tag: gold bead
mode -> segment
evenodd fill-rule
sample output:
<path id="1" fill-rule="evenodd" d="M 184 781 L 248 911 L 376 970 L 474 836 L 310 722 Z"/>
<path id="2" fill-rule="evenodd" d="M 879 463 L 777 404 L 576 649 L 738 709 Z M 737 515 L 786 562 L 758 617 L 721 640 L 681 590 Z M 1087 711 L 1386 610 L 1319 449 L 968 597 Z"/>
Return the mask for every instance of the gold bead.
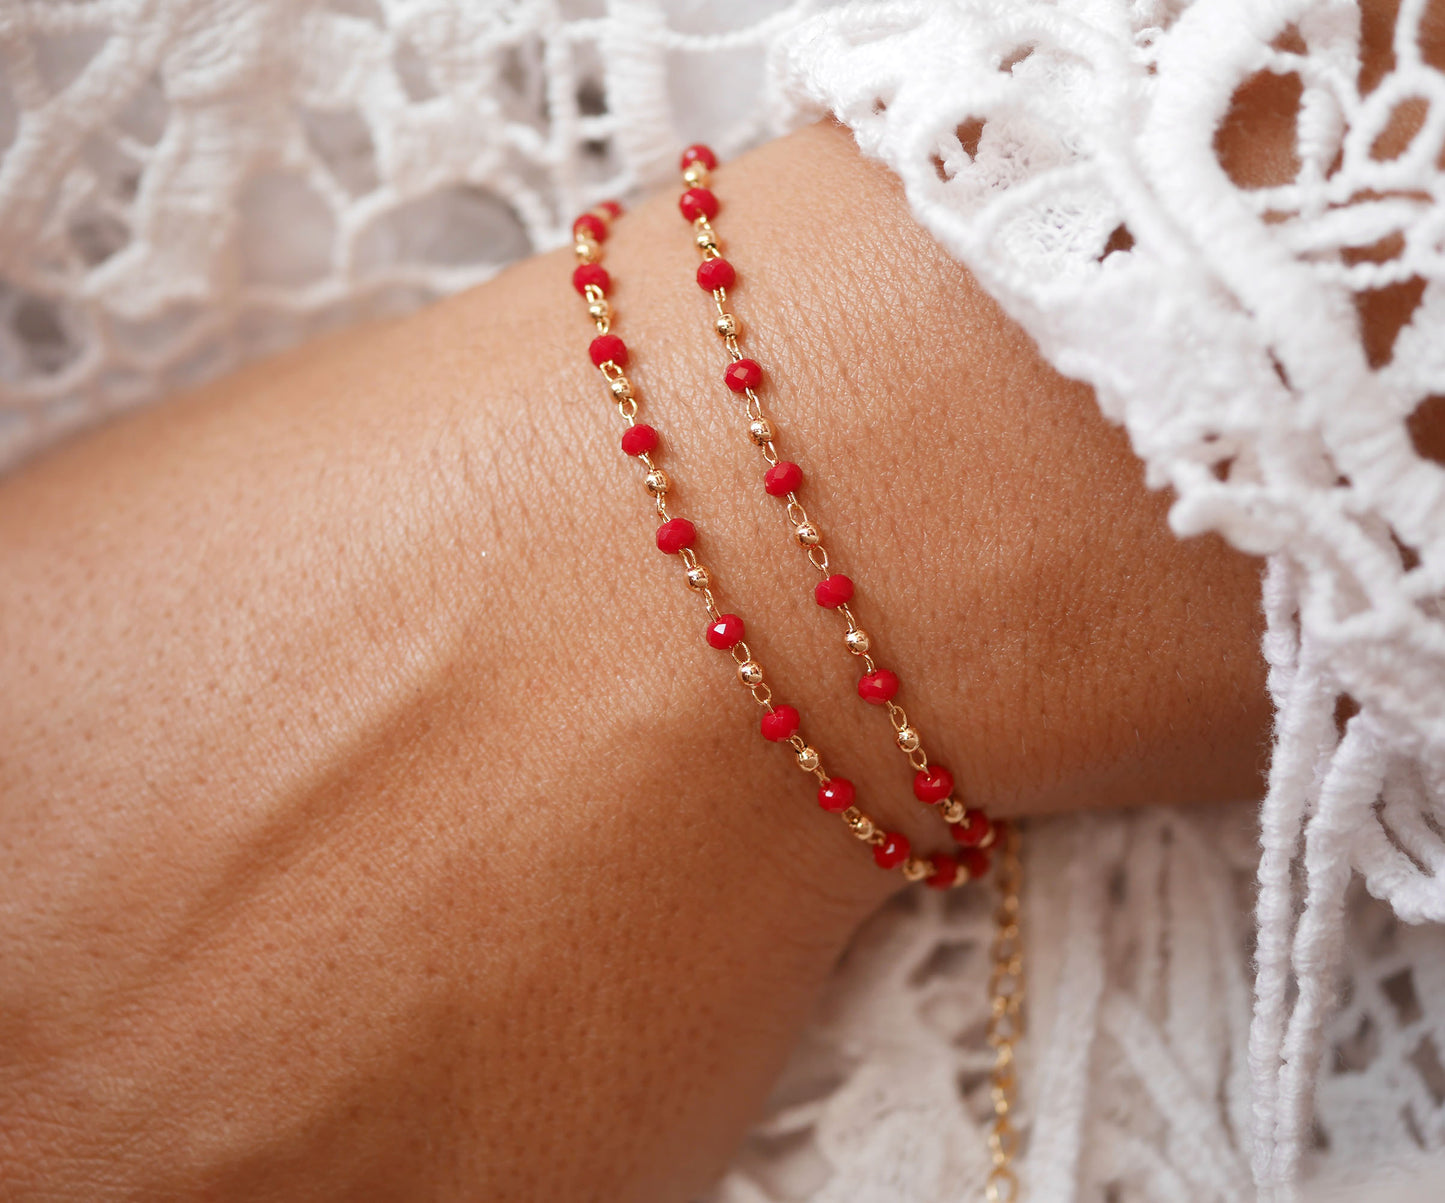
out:
<path id="1" fill-rule="evenodd" d="M 845 634 L 845 645 L 849 651 L 856 655 L 862 656 L 868 653 L 870 646 L 870 639 L 866 632 L 858 628 L 850 628 Z"/>
<path id="2" fill-rule="evenodd" d="M 715 331 L 721 337 L 738 337 L 741 328 L 738 320 L 732 313 L 722 313 L 715 321 Z"/>
<path id="3" fill-rule="evenodd" d="M 902 874 L 909 882 L 917 882 L 931 875 L 932 865 L 915 857 L 909 857 L 902 867 Z"/>
<path id="4" fill-rule="evenodd" d="M 918 731 L 911 726 L 905 726 L 896 732 L 896 743 L 903 750 L 909 752 L 916 750 L 920 746 L 921 740 Z"/>
<path id="5" fill-rule="evenodd" d="M 609 304 L 605 301 L 595 301 L 589 304 L 588 309 L 589 316 L 595 320 L 609 320 L 611 315 Z"/>
<path id="6" fill-rule="evenodd" d="M 765 419 L 755 419 L 749 425 L 749 436 L 756 445 L 763 446 L 770 442 L 774 436 L 774 431 L 769 421 Z"/>
<path id="7" fill-rule="evenodd" d="M 795 538 L 801 546 L 812 546 L 817 544 L 822 537 L 816 526 L 809 522 L 797 524 L 794 531 Z M 867 651 L 866 642 L 863 651 Z"/>
<path id="8" fill-rule="evenodd" d="M 629 398 L 633 395 L 630 381 L 624 376 L 609 380 L 609 388 L 613 396 L 619 400 Z"/>
<path id="9" fill-rule="evenodd" d="M 818 752 L 810 746 L 805 746 L 797 752 L 797 762 L 800 768 L 807 772 L 813 772 L 818 768 L 821 762 Z"/>
<path id="10" fill-rule="evenodd" d="M 708 570 L 700 565 L 687 569 L 686 578 L 689 587 L 700 591 L 709 587 L 710 583 L 710 576 Z"/>
<path id="11" fill-rule="evenodd" d="M 715 232 L 709 227 L 698 230 L 695 236 L 695 243 L 700 250 L 717 250 L 719 246 Z"/>
<path id="12" fill-rule="evenodd" d="M 953 824 L 961 822 L 965 816 L 966 808 L 963 803 L 951 797 L 941 804 L 940 813 L 946 822 Z"/>
<path id="13" fill-rule="evenodd" d="M 851 806 L 843 815 L 845 821 L 854 835 L 861 840 L 868 841 L 872 839 L 875 829 L 873 822 L 866 815 Z"/>
<path id="14" fill-rule="evenodd" d="M 581 238 L 575 243 L 574 250 L 577 259 L 581 264 L 595 263 L 600 256 L 600 244 L 588 238 Z"/>
<path id="15" fill-rule="evenodd" d="M 761 683 L 764 675 L 762 667 L 758 662 L 747 660 L 738 665 L 737 674 L 739 679 L 743 685 L 751 687 Z"/>
<path id="16" fill-rule="evenodd" d="M 644 482 L 648 492 L 654 496 L 661 496 L 667 492 L 670 484 L 668 477 L 661 469 L 654 469 L 646 475 Z"/>
<path id="17" fill-rule="evenodd" d="M 692 163 L 683 171 L 683 179 L 691 187 L 706 187 L 709 181 L 709 173 L 707 168 L 700 163 Z"/>

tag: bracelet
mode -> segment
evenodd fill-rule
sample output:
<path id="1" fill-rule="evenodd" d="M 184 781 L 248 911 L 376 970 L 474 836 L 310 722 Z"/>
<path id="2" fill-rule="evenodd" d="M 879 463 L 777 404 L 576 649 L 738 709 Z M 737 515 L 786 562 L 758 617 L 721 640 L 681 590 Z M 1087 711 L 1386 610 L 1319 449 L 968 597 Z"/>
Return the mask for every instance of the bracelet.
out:
<path id="1" fill-rule="evenodd" d="M 621 437 L 622 452 L 639 463 L 658 519 L 655 540 L 659 550 L 680 558 L 688 587 L 701 597 L 710 620 L 703 633 L 710 646 L 730 652 L 738 680 L 763 710 L 759 731 L 769 741 L 789 744 L 800 769 L 817 777 L 819 806 L 839 816 L 858 839 L 872 846 L 875 863 L 940 890 L 958 886 L 988 873 L 996 828 L 983 814 L 951 798 L 953 779 L 946 769 L 929 764 L 918 733 L 893 699 L 899 685 L 895 674 L 878 668 L 869 655 L 869 637 L 854 623 L 848 605 L 853 583 L 841 575 L 828 576 L 814 592 L 820 605 L 840 610 L 848 624 L 844 645 L 861 657 L 868 671 L 858 689 L 861 697 L 888 707 L 897 743 L 915 768 L 914 793 L 921 802 L 938 804 L 960 847 L 958 854 L 936 853 L 926 858 L 915 856 L 906 835 L 884 829 L 855 803 L 856 789 L 849 780 L 828 774 L 819 751 L 800 734 L 801 717 L 795 706 L 777 703 L 761 666 L 745 642 L 746 625 L 740 615 L 720 610 L 713 573 L 696 556 L 697 529 L 689 519 L 671 514 L 666 501 L 673 482 L 655 457 L 662 439 L 655 426 L 637 421 L 639 398 L 625 371 L 631 359 L 627 344 L 612 331 L 611 277 L 602 264 L 602 245 L 622 208 L 607 200 L 572 223 L 577 260 L 572 285 L 585 299 L 596 331 L 588 350 L 626 427 Z M 698 279 L 713 278 L 720 312 L 717 325 L 733 357 L 725 379 L 733 391 L 745 394 L 753 415 L 754 438 L 771 464 L 765 486 L 769 492 L 786 498 L 796 541 L 808 551 L 810 560 L 827 574 L 827 554 L 794 493 L 801 482 L 801 469 L 777 460 L 772 431 L 756 398 L 762 369 L 738 350 L 736 319 L 724 309 L 725 284 L 733 282 L 732 268 L 718 254 L 716 239 L 707 222 L 718 210 L 716 196 L 696 185 L 683 194 L 683 214 L 702 223 L 698 239 L 705 257 Z M 683 167 L 694 185 L 716 161 L 709 149 L 695 146 L 684 154 Z"/>
<path id="2" fill-rule="evenodd" d="M 680 211 L 693 225 L 701 259 L 696 283 L 713 297 L 717 313 L 712 326 L 729 353 L 723 382 L 743 400 L 748 437 L 765 458 L 764 491 L 782 501 L 793 540 L 821 576 L 813 595 L 820 608 L 836 611 L 846 624 L 843 646 L 864 665 L 856 692 L 866 703 L 886 707 L 896 743 L 914 770 L 913 793 L 920 802 L 936 807 L 960 847 L 958 855 L 913 856 L 906 836 L 884 831 L 856 805 L 853 784 L 826 774 L 820 754 L 800 734 L 801 717 L 793 706 L 773 704 L 772 691 L 744 641 L 745 626 L 740 616 L 719 611 L 712 575 L 692 550 L 698 534 L 690 520 L 670 515 L 666 501 L 671 481 L 654 457 L 661 441 L 655 426 L 637 422 L 638 397 L 625 371 L 630 357 L 625 342 L 611 331 L 610 276 L 601 265 L 602 245 L 622 208 L 611 200 L 578 217 L 573 227 L 577 260 L 572 284 L 585 299 L 596 332 L 588 351 L 623 419 L 622 451 L 645 469 L 644 484 L 657 514 L 656 546 L 683 562 L 687 586 L 702 597 L 711 622 L 704 631 L 708 644 L 733 655 L 738 679 L 764 711 L 759 728 L 766 739 L 790 744 L 800 768 L 817 777 L 819 806 L 840 815 L 856 837 L 871 845 L 876 864 L 940 890 L 958 886 L 989 872 L 993 844 L 1001 851 L 989 982 L 990 1010 L 986 1039 L 995 1056 L 989 1083 L 993 1117 L 987 1136 L 991 1165 L 983 1189 L 990 1203 L 1018 1200 L 1020 1185 L 1014 1166 L 1019 1136 L 1011 1121 L 1016 1098 L 1015 1045 L 1023 1033 L 1024 969 L 1020 925 L 1021 864 L 1017 829 L 957 800 L 950 771 L 929 761 L 919 733 L 895 699 L 901 684 L 897 675 L 875 663 L 871 637 L 859 626 L 849 605 L 856 591 L 851 577 L 834 572 L 820 533 L 796 495 L 804 476 L 798 463 L 780 458 L 774 424 L 764 413 L 758 392 L 763 380 L 763 367 L 740 350 L 741 324 L 727 306 L 727 291 L 738 279 L 711 223 L 721 206 L 708 184 L 717 159 L 708 146 L 689 146 L 680 160 L 685 188 L 679 200 Z"/>
<path id="3" fill-rule="evenodd" d="M 710 222 L 719 209 L 718 199 L 708 187 L 710 171 L 716 166 L 715 156 L 707 146 L 693 145 L 682 156 L 684 191 L 679 201 L 680 211 L 693 223 L 696 245 L 703 259 L 696 272 L 697 285 L 712 296 L 717 313 L 712 328 L 723 341 L 730 359 L 723 378 L 730 392 L 743 398 L 748 436 L 768 465 L 763 478 L 764 492 L 782 501 L 793 539 L 822 578 L 812 591 L 818 607 L 838 613 L 847 625 L 842 640 L 847 651 L 860 659 L 865 670 L 857 685 L 858 696 L 870 705 L 886 707 L 897 745 L 915 771 L 912 790 L 919 801 L 937 807 L 961 847 L 986 850 L 996 841 L 996 829 L 981 809 L 967 807 L 953 796 L 954 778 L 947 768 L 930 764 L 920 733 L 894 699 L 902 683 L 894 672 L 879 668 L 872 656 L 872 637 L 857 624 L 849 604 L 856 589 L 850 576 L 833 572 L 820 533 L 796 495 L 805 478 L 799 463 L 779 458 L 775 425 L 764 413 L 757 391 L 763 383 L 763 368 L 740 350 L 741 322 L 727 307 L 727 291 L 737 280 L 735 269 L 721 254 L 719 239 Z M 971 877 L 987 872 L 988 857 L 975 857 Z"/>

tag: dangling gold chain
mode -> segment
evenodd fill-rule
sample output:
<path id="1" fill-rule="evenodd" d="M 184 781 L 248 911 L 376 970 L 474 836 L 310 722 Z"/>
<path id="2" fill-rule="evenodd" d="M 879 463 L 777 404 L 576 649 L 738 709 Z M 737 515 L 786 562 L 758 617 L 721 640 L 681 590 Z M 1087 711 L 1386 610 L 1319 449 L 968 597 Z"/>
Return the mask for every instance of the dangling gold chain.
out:
<path id="1" fill-rule="evenodd" d="M 1019 834 L 1015 823 L 1006 826 L 998 845 L 999 858 L 994 871 L 997 900 L 989 989 L 991 1007 L 986 1038 L 995 1055 L 990 1087 L 994 1117 L 987 1137 L 992 1163 L 985 1185 L 987 1203 L 1013 1203 L 1020 1198 L 1019 1178 L 1013 1166 L 1020 1138 L 1011 1118 L 1017 1099 L 1015 1050 L 1024 1033 L 1024 968 L 1020 921 L 1020 900 L 1022 877 Z"/>

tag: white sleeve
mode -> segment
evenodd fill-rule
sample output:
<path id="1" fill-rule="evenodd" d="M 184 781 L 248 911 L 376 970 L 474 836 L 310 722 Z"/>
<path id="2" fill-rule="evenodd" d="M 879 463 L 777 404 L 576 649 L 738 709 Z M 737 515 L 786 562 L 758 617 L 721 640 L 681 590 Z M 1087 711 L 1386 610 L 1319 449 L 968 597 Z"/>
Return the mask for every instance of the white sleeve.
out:
<path id="1" fill-rule="evenodd" d="M 1257 975 L 1251 1040 L 1253 1170 L 1265 1198 L 1289 1189 L 1313 1137 L 1311 1105 L 1337 983 L 1351 870 L 1410 924 L 1445 919 L 1445 469 L 1412 439 L 1411 414 L 1445 405 L 1445 75 L 1422 59 L 1422 2 L 1401 4 L 1390 69 L 1361 88 L 1360 15 L 1352 3 L 1269 0 L 979 2 L 852 4 L 810 20 L 781 45 L 774 64 L 800 112 L 831 112 L 852 128 L 861 147 L 899 174 L 916 217 L 978 278 L 1061 372 L 1093 384 L 1104 413 L 1126 427 L 1153 486 L 1173 489 L 1172 525 L 1181 536 L 1215 530 L 1244 551 L 1268 556 L 1266 653 L 1277 719 L 1259 865 Z M 1297 170 L 1268 187 L 1240 187 L 1216 153 L 1216 133 L 1238 90 L 1264 72 L 1298 84 Z M 1385 298 L 1408 316 L 1386 345 L 1362 339 L 1360 313 Z M 1401 104 L 1419 128 L 1407 150 L 1385 162 L 1371 148 Z M 1337 728 L 1339 704 L 1355 714 Z"/>

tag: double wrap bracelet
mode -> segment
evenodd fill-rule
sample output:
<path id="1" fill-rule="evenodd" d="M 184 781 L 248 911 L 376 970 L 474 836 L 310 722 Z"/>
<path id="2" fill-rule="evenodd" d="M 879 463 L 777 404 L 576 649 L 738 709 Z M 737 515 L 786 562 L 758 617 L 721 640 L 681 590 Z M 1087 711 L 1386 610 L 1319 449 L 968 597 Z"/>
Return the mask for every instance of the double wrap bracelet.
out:
<path id="1" fill-rule="evenodd" d="M 821 532 L 798 497 L 805 477 L 799 463 L 781 458 L 775 424 L 764 412 L 759 394 L 765 377 L 761 365 L 740 350 L 741 322 L 728 308 L 728 291 L 736 283 L 736 270 L 722 255 L 712 220 L 720 210 L 718 198 L 706 185 L 717 160 L 706 146 L 689 147 L 682 160 L 685 188 L 678 203 L 683 216 L 692 223 L 701 260 L 696 276 L 698 285 L 712 297 L 716 312 L 712 327 L 729 355 L 722 383 L 742 404 L 747 436 L 764 458 L 763 490 L 781 502 L 791 539 L 821 577 L 812 592 L 819 608 L 837 613 L 845 624 L 841 643 L 864 669 L 856 687 L 860 699 L 887 712 L 894 743 L 913 769 L 912 790 L 917 800 L 935 809 L 948 825 L 956 850 L 916 856 L 906 835 L 884 829 L 857 805 L 853 782 L 827 772 L 820 751 L 802 735 L 798 708 L 776 700 L 763 668 L 749 650 L 743 617 L 721 609 L 714 574 L 696 556 L 697 529 L 688 518 L 673 515 L 667 506 L 672 480 L 658 461 L 661 438 L 655 426 L 638 421 L 639 395 L 626 373 L 631 354 L 625 342 L 612 331 L 611 278 L 601 263 L 603 244 L 621 209 L 610 201 L 577 218 L 573 228 L 578 265 L 573 274 L 574 287 L 586 300 L 596 331 L 588 349 L 626 426 L 621 439 L 622 452 L 639 462 L 658 520 L 655 543 L 662 552 L 679 557 L 688 586 L 702 598 L 709 620 L 703 635 L 711 646 L 731 654 L 737 679 L 763 710 L 759 726 L 763 738 L 790 747 L 800 768 L 816 778 L 818 805 L 839 816 L 858 839 L 870 845 L 876 865 L 942 890 L 986 875 L 1003 826 L 955 797 L 955 781 L 948 769 L 929 761 L 920 733 L 896 699 L 901 687 L 898 675 L 875 662 L 872 638 L 858 623 L 850 604 L 856 591 L 851 577 L 834 571 Z"/>
<path id="2" fill-rule="evenodd" d="M 1019 918 L 1021 867 L 1016 830 L 958 799 L 953 774 L 928 759 L 920 733 L 896 699 L 902 686 L 898 674 L 877 664 L 873 639 L 859 624 L 851 607 L 856 589 L 850 576 L 835 572 L 821 532 L 800 500 L 805 475 L 800 464 L 779 454 L 777 428 L 763 409 L 764 369 L 741 350 L 742 324 L 728 306 L 728 292 L 738 280 L 712 224 L 721 204 L 708 184 L 717 159 L 708 147 L 694 144 L 683 153 L 680 212 L 691 225 L 701 258 L 695 280 L 714 302 L 712 326 L 728 355 L 721 381 L 730 395 L 741 402 L 747 437 L 764 459 L 763 490 L 781 504 L 790 539 L 820 576 L 812 593 L 818 606 L 843 620 L 842 645 L 863 669 L 856 688 L 859 698 L 887 713 L 894 743 L 912 768 L 912 793 L 947 823 L 953 849 L 916 856 L 905 834 L 884 829 L 857 804 L 854 784 L 825 770 L 822 754 L 801 733 L 801 717 L 796 707 L 776 700 L 763 668 L 749 649 L 743 617 L 720 607 L 718 583 L 694 550 L 699 536 L 693 522 L 668 510 L 672 480 L 659 462 L 662 439 L 655 425 L 638 421 L 639 395 L 627 373 L 629 346 L 612 330 L 611 277 L 602 264 L 602 246 L 622 209 L 611 200 L 576 218 L 573 231 L 577 261 L 572 280 L 596 329 L 588 350 L 624 423 L 620 449 L 644 470 L 643 483 L 656 511 L 656 547 L 681 561 L 687 586 L 702 599 L 708 618 L 703 634 L 710 647 L 730 653 L 736 678 L 763 711 L 758 728 L 764 739 L 790 748 L 798 767 L 817 779 L 817 802 L 824 811 L 838 814 L 855 837 L 870 846 L 877 866 L 943 891 L 989 874 L 994 850 L 1001 854 L 994 880 L 998 896 L 991 960 L 987 1040 L 995 1055 L 989 1091 L 994 1116 L 987 1135 L 991 1165 L 983 1187 L 990 1203 L 1018 1199 L 1020 1186 L 1013 1165 L 1019 1137 L 1011 1119 L 1017 1091 L 1013 1050 L 1023 1031 L 1023 965 Z"/>

